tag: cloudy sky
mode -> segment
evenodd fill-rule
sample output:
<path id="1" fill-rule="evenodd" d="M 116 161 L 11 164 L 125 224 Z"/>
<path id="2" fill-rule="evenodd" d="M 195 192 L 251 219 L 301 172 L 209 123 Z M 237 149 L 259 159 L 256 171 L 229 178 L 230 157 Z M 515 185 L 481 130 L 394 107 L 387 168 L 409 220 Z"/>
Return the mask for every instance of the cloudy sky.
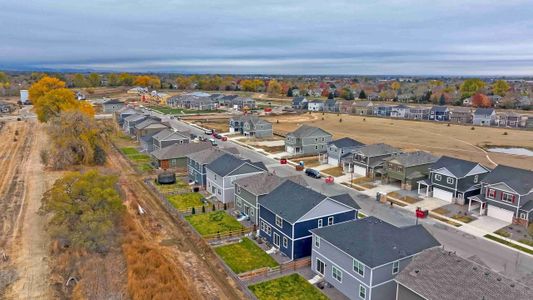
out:
<path id="1" fill-rule="evenodd" d="M 348 74 L 465 75 L 533 75 L 533 0 L 528 0 L 321 0 L 265 0 L 261 1 L 227 0 L 188 0 L 184 1 L 162 0 L 31 0 L 0 0 L 0 68 L 47 68 L 92 69 L 104 71 L 167 71 L 193 73 Z"/>

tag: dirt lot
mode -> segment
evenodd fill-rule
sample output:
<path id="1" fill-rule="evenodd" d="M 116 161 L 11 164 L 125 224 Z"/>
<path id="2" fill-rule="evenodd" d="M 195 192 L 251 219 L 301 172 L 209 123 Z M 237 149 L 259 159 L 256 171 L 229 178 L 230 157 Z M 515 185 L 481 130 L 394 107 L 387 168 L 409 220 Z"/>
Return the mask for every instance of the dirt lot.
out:
<path id="1" fill-rule="evenodd" d="M 522 168 L 533 169 L 533 158 L 529 157 L 511 155 L 496 153 L 487 153 L 482 147 L 486 145 L 505 146 L 512 146 L 533 148 L 533 131 L 527 131 L 496 128 L 476 127 L 473 131 L 470 126 L 452 125 L 448 127 L 445 123 L 409 121 L 357 116 L 315 113 L 295 116 L 278 116 L 266 118 L 273 123 L 275 131 L 288 132 L 293 130 L 303 123 L 320 127 L 333 134 L 334 138 L 350 137 L 365 143 L 387 143 L 400 148 L 406 151 L 421 150 L 429 151 L 436 155 L 446 155 L 479 162 L 489 167 L 494 167 L 492 161 L 498 164 L 503 164 Z M 342 118 L 342 122 L 338 121 Z"/>

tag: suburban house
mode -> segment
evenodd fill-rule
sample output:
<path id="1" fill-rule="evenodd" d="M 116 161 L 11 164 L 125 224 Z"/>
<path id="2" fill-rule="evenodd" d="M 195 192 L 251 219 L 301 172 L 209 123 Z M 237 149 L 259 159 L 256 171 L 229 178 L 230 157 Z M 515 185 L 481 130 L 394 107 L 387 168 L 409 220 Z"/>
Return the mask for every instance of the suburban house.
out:
<path id="1" fill-rule="evenodd" d="M 479 194 L 470 197 L 469 210 L 471 210 L 474 204 L 479 204 L 479 209 L 480 215 L 485 215 L 510 223 L 523 225 L 527 227 L 533 220 L 533 171 L 501 165 L 499 165 L 481 180 L 481 189 Z"/>
<path id="2" fill-rule="evenodd" d="M 373 114 L 374 116 L 385 117 L 390 117 L 391 115 L 392 110 L 393 106 L 385 105 L 381 105 L 373 107 Z"/>
<path id="3" fill-rule="evenodd" d="M 232 107 L 237 109 L 244 110 L 248 110 L 255 109 L 256 107 L 256 103 L 254 99 L 247 97 L 235 97 L 231 102 Z"/>
<path id="4" fill-rule="evenodd" d="M 102 109 L 103 113 L 114 113 L 114 112 L 119 110 L 124 107 L 125 107 L 125 103 L 116 99 L 111 99 L 102 103 Z"/>
<path id="5" fill-rule="evenodd" d="M 187 162 L 188 174 L 189 182 L 199 185 L 205 188 L 207 183 L 206 174 L 206 166 L 221 156 L 228 153 L 236 155 L 240 154 L 236 148 L 227 148 L 223 149 L 216 147 L 212 147 L 207 149 L 192 153 L 187 156 Z"/>
<path id="6" fill-rule="evenodd" d="M 430 109 L 429 120 L 440 121 L 449 121 L 450 113 L 450 109 L 446 106 L 434 106 Z"/>
<path id="7" fill-rule="evenodd" d="M 183 168 L 187 167 L 187 156 L 194 153 L 213 147 L 210 142 L 203 142 L 199 143 L 195 143 L 173 144 L 167 147 L 156 150 L 150 153 L 152 159 L 155 166 L 162 169 L 168 169 Z"/>
<path id="8" fill-rule="evenodd" d="M 417 120 L 429 120 L 430 116 L 431 108 L 423 106 L 417 106 L 415 107 L 411 107 L 407 117 L 408 119 Z"/>
<path id="9" fill-rule="evenodd" d="M 352 151 L 351 155 L 347 156 L 342 159 L 343 169 L 345 173 L 353 173 L 362 176 L 373 178 L 378 174 L 377 169 L 383 169 L 384 159 L 391 156 L 396 155 L 401 153 L 401 150 L 384 143 L 380 143 L 378 144 L 372 144 L 359 147 Z"/>
<path id="10" fill-rule="evenodd" d="M 224 154 L 205 166 L 206 174 L 206 189 L 218 199 L 221 203 L 229 203 L 233 202 L 235 197 L 234 194 L 235 186 L 234 184 L 236 180 L 249 176 L 267 172 L 266 166 L 261 162 L 252 162 L 249 160 L 244 160 L 230 154 Z"/>
<path id="11" fill-rule="evenodd" d="M 312 252 L 311 256 L 312 270 L 347 297 L 354 300 L 369 299 L 384 300 L 395 299 L 396 291 L 396 284 L 393 278 L 408 265 L 415 255 L 424 250 L 440 246 L 439 242 L 421 225 L 417 225 L 400 228 L 374 217 L 367 217 L 362 219 L 345 222 L 335 225 L 312 230 Z"/>
<path id="12" fill-rule="evenodd" d="M 427 152 L 421 151 L 416 151 L 414 152 L 410 152 L 398 154 L 384 159 L 383 173 L 382 178 L 384 183 L 399 182 L 402 189 L 411 190 L 415 188 L 418 181 L 426 178 L 429 174 L 429 167 L 439 159 Z"/>
<path id="13" fill-rule="evenodd" d="M 126 118 L 132 115 L 138 114 L 142 114 L 142 112 L 138 110 L 131 107 L 123 107 L 123 108 L 116 111 L 115 114 L 115 119 L 120 126 L 122 126 L 124 123 L 125 118 Z"/>
<path id="14" fill-rule="evenodd" d="M 339 112 L 339 105 L 340 103 L 334 99 L 327 99 L 324 104 L 324 111 L 329 112 Z"/>
<path id="15" fill-rule="evenodd" d="M 236 95 L 225 95 L 223 96 L 218 98 L 217 101 L 219 105 L 224 106 L 231 106 L 234 100 L 240 96 Z"/>
<path id="16" fill-rule="evenodd" d="M 256 225 L 259 224 L 259 200 L 272 191 L 286 180 L 291 180 L 300 185 L 307 186 L 307 184 L 302 176 L 294 176 L 282 178 L 271 173 L 261 173 L 259 174 L 250 176 L 239 179 L 235 181 L 235 207 L 241 211 L 244 214 L 249 217 L 250 222 Z"/>
<path id="17" fill-rule="evenodd" d="M 229 133 L 239 133 L 245 135 L 245 136 L 261 138 L 268 137 L 272 137 L 273 133 L 272 125 L 271 123 L 256 116 L 246 115 L 235 117 L 231 118 L 229 122 Z"/>
<path id="18" fill-rule="evenodd" d="M 354 103 L 352 105 L 352 112 L 356 115 L 372 115 L 373 111 L 373 103 L 369 101 L 354 101 Z"/>
<path id="19" fill-rule="evenodd" d="M 135 126 L 148 118 L 148 116 L 141 113 L 137 113 L 129 116 L 124 119 L 123 128 L 124 132 L 129 135 L 135 135 Z"/>
<path id="20" fill-rule="evenodd" d="M 260 227 L 259 236 L 278 249 L 283 254 L 292 260 L 310 256 L 312 247 L 312 236 L 309 230 L 357 219 L 359 207 L 350 195 L 346 194 L 330 197 L 326 196 L 311 189 L 300 185 L 290 180 L 286 180 L 267 195 L 259 199 L 259 221 Z"/>
<path id="21" fill-rule="evenodd" d="M 173 144 L 180 144 L 189 143 L 190 139 L 189 138 L 189 134 L 186 132 L 180 132 L 173 129 L 168 129 L 168 128 L 160 131 L 152 136 L 152 150 L 158 150 L 167 147 Z"/>
<path id="22" fill-rule="evenodd" d="M 327 151 L 327 147 L 328 143 L 332 140 L 332 135 L 324 130 L 320 128 L 307 125 L 303 125 L 299 127 L 299 128 L 292 132 L 287 134 L 285 141 L 285 151 L 293 155 L 299 155 L 316 154 L 321 153 Z"/>
<path id="23" fill-rule="evenodd" d="M 169 127 L 165 124 L 163 122 L 162 124 L 160 119 L 152 117 L 150 117 L 135 125 L 134 130 L 136 136 L 138 141 L 140 141 L 142 137 L 148 136 L 152 136 L 158 132 L 164 129 L 166 129 Z"/>
<path id="24" fill-rule="evenodd" d="M 305 97 L 301 96 L 296 96 L 298 97 L 293 97 L 292 102 L 292 108 L 297 109 L 307 109 L 308 105 L 308 101 Z"/>
<path id="25" fill-rule="evenodd" d="M 319 154 L 321 161 L 330 165 L 337 166 L 341 165 L 341 159 L 351 154 L 352 151 L 359 147 L 363 146 L 365 144 L 350 138 L 346 137 L 333 141 L 329 142 L 327 146 L 327 153 L 323 154 Z"/>
<path id="26" fill-rule="evenodd" d="M 514 112 L 505 112 L 497 114 L 495 123 L 496 122 L 497 126 L 506 127 L 510 127 L 514 128 L 521 127 L 525 127 L 526 123 L 528 117 Z"/>
<path id="27" fill-rule="evenodd" d="M 454 123 L 463 124 L 467 124 L 472 123 L 473 117 L 472 111 L 470 108 L 462 107 L 454 107 L 450 113 L 450 122 Z"/>
<path id="28" fill-rule="evenodd" d="M 324 111 L 324 102 L 319 100 L 315 100 L 308 102 L 308 111 Z"/>
<path id="29" fill-rule="evenodd" d="M 431 189 L 433 197 L 452 203 L 457 203 L 463 205 L 467 203 L 468 197 L 479 194 L 481 180 L 491 171 L 477 162 L 473 162 L 446 156 L 441 156 L 430 168 L 429 179 L 418 181 L 418 193 L 421 194 L 421 188 L 425 185 L 425 195 L 430 196 Z"/>
<path id="30" fill-rule="evenodd" d="M 395 106 L 392 107 L 390 115 L 393 118 L 407 118 L 408 115 L 410 111 L 410 107 L 406 105 L 402 104 Z"/>
<path id="31" fill-rule="evenodd" d="M 414 257 L 411 261 L 394 279 L 397 284 L 395 300 L 431 300 L 435 299 L 444 300 L 473 299 L 499 300 L 508 299 L 531 299 L 533 290 L 529 287 L 522 283 L 514 281 L 492 270 L 484 265 L 461 257 L 452 252 L 443 249 L 436 248 L 423 251 Z"/>
<path id="32" fill-rule="evenodd" d="M 478 108 L 474 111 L 473 116 L 473 123 L 474 125 L 485 126 L 490 126 L 494 124 L 495 124 L 496 117 L 496 113 L 494 109 L 492 108 Z"/>

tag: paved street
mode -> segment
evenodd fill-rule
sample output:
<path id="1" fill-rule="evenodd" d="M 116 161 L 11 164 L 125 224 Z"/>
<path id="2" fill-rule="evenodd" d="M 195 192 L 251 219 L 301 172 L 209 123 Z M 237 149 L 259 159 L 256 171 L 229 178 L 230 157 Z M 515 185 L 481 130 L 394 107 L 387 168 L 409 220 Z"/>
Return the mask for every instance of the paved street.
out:
<path id="1" fill-rule="evenodd" d="M 516 251 L 479 237 L 474 236 L 431 219 L 425 219 L 420 221 L 443 245 L 445 249 L 456 252 L 462 257 L 474 259 L 509 277 L 528 283 L 533 285 L 533 257 Z M 398 226 L 414 225 L 416 221 L 414 214 L 404 209 L 392 208 L 387 204 L 377 202 L 374 197 L 367 196 L 362 193 L 339 184 L 330 185 L 321 180 L 304 177 L 311 188 L 326 195 L 336 195 L 342 193 L 348 193 L 355 198 L 363 213 L 377 217 Z M 278 164 L 279 162 L 231 141 L 221 142 L 219 144 L 221 148 L 233 147 L 238 149 L 242 156 L 253 161 L 262 161 L 273 172 L 282 177 L 297 175 L 302 175 L 302 172 L 298 172 L 291 166 Z M 168 119 L 172 127 L 181 130 L 187 130 L 192 133 L 198 135 L 204 134 L 202 130 L 183 122 L 173 119 Z M 160 117 L 166 116 L 156 114 Z"/>

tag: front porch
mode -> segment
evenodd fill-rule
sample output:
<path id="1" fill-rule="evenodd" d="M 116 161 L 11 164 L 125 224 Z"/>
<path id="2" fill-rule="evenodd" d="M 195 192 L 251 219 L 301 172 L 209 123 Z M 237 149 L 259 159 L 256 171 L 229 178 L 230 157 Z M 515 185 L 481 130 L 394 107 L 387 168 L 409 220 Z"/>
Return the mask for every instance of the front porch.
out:
<path id="1" fill-rule="evenodd" d="M 417 191 L 419 195 L 423 195 L 426 197 L 431 197 L 432 195 L 432 186 L 430 182 L 426 179 L 417 181 L 418 187 Z"/>

